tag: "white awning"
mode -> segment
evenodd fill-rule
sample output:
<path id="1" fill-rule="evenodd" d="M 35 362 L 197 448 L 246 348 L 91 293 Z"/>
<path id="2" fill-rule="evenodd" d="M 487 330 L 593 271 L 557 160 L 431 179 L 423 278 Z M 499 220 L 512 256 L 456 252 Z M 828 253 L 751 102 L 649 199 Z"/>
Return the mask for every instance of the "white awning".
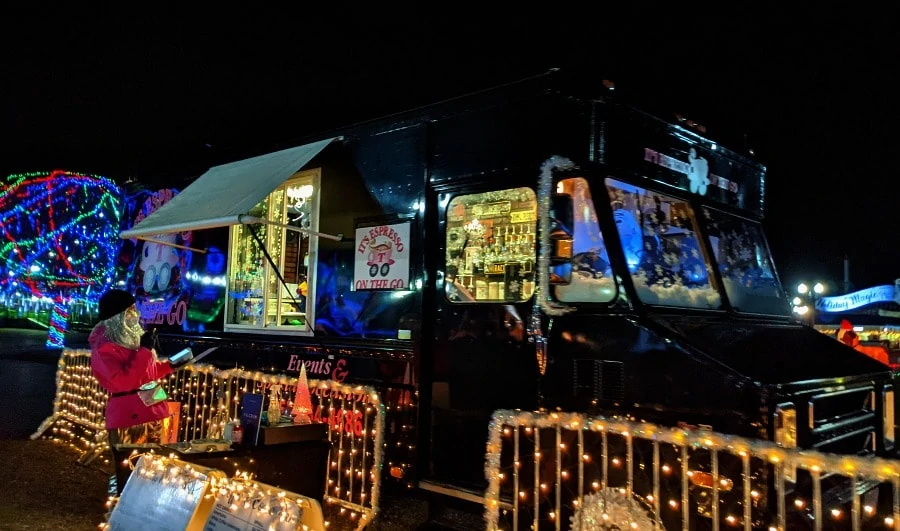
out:
<path id="1" fill-rule="evenodd" d="M 120 233 L 120 238 L 127 239 L 137 238 L 146 239 L 155 235 L 228 226 L 241 223 L 241 217 L 246 216 L 253 207 L 295 173 L 301 169 L 336 138 L 325 140 L 219 166 L 210 169 L 159 209 L 130 229 Z"/>

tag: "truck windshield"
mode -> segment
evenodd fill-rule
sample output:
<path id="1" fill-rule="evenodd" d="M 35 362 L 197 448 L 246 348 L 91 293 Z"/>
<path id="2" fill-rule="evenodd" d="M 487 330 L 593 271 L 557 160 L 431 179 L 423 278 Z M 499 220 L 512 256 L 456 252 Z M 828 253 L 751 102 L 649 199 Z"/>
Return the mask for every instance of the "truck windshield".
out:
<path id="1" fill-rule="evenodd" d="M 758 223 L 703 206 L 703 216 L 712 251 L 721 276 L 728 299 L 735 311 L 748 313 L 788 315 L 789 309 L 786 297 L 774 274 L 773 262 L 767 247 L 763 231 Z"/>
<path id="2" fill-rule="evenodd" d="M 701 309 L 720 309 L 722 297 L 712 284 L 711 266 L 705 255 L 697 234 L 697 222 L 694 213 L 686 201 L 612 179 L 605 179 L 616 225 L 628 268 L 639 298 L 646 304 Z"/>

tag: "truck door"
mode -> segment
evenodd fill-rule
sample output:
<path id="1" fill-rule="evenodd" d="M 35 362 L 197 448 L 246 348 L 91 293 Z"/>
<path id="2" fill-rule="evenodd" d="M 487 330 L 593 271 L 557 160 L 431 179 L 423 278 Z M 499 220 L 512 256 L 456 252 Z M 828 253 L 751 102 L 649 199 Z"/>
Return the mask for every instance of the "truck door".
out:
<path id="1" fill-rule="evenodd" d="M 505 408 L 535 408 L 537 403 L 537 368 L 534 345 L 527 340 L 526 325 L 530 320 L 535 281 L 537 210 L 535 191 L 529 187 L 487 189 L 479 188 L 434 190 L 432 194 L 437 220 L 434 240 L 429 239 L 429 252 L 436 271 L 433 344 L 424 349 L 431 376 L 429 468 L 425 475 L 428 479 L 465 488 L 484 489 L 483 462 L 488 426 L 493 410 Z"/>

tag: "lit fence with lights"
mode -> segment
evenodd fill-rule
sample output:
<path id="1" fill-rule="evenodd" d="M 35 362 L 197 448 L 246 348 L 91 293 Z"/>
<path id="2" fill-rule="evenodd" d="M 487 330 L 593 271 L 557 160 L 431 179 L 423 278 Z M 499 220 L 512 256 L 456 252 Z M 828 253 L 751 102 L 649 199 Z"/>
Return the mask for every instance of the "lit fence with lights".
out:
<path id="1" fill-rule="evenodd" d="M 333 444 L 327 486 L 323 485 L 326 507 L 336 506 L 342 516 L 357 522 L 360 527 L 373 520 L 377 513 L 383 461 L 385 410 L 379 393 L 367 386 L 351 386 L 328 380 L 309 379 L 314 421 L 326 422 L 329 441 Z M 267 385 L 280 384 L 283 400 L 290 401 L 294 396 L 298 381 L 296 377 L 235 369 L 220 370 L 208 365 L 190 365 L 166 378 L 163 382 L 172 403 L 179 403 L 180 417 L 172 437 L 176 442 L 219 437 L 226 421 L 239 416 L 239 408 L 244 392 L 265 393 Z M 107 451 L 104 411 L 107 395 L 92 375 L 90 368 L 90 351 L 66 349 L 60 359 L 57 375 L 57 390 L 52 416 L 46 419 L 31 438 L 41 437 L 49 429 L 52 438 L 69 444 L 82 453 L 81 462 L 86 463 Z"/>
<path id="2" fill-rule="evenodd" d="M 771 443 L 710 432 L 664 428 L 650 424 L 595 418 L 573 413 L 531 413 L 516 411 L 496 411 L 490 426 L 485 470 L 489 484 L 485 500 L 487 529 L 730 529 L 891 529 L 900 523 L 900 461 L 787 450 Z"/>

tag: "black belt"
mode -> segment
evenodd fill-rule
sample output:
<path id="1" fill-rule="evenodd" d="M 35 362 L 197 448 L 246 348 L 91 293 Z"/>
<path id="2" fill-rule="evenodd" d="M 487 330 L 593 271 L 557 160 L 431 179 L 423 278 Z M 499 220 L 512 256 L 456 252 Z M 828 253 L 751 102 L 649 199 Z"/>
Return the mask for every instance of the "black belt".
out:
<path id="1" fill-rule="evenodd" d="M 115 393 L 110 393 L 109 398 L 116 397 L 126 396 L 138 393 L 139 389 L 135 389 L 135 390 L 128 391 Z"/>

